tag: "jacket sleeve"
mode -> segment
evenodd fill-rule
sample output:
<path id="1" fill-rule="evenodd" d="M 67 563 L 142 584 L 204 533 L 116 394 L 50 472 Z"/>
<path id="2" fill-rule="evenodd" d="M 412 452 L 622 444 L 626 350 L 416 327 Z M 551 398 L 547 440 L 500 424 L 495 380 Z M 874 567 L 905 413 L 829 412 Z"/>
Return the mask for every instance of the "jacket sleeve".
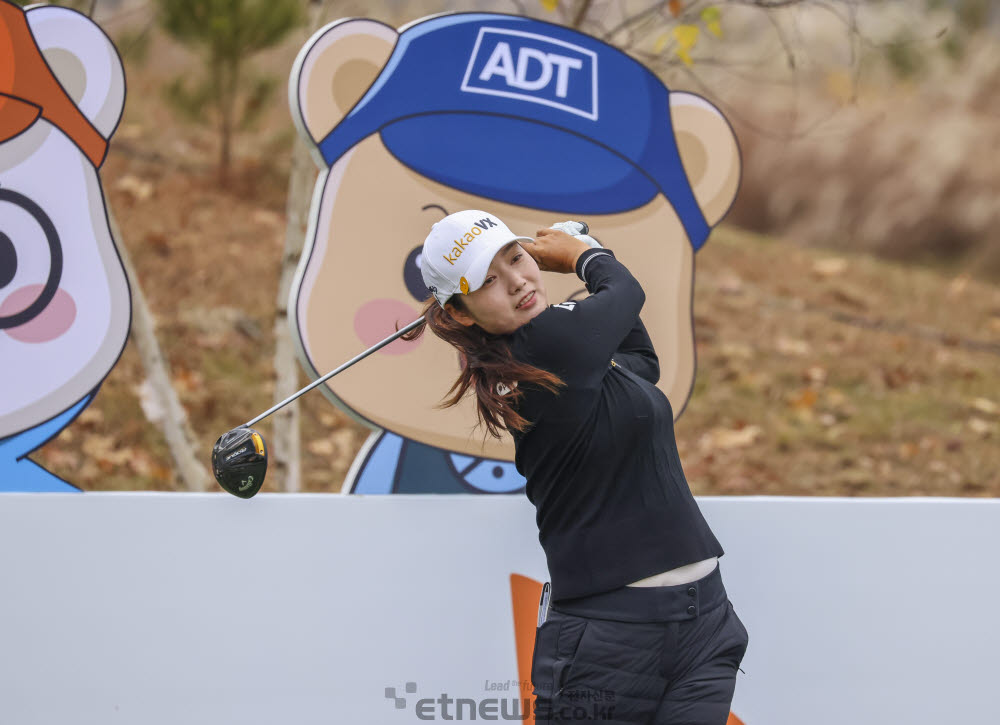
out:
<path id="1" fill-rule="evenodd" d="M 636 323 L 620 345 L 614 355 L 615 359 L 623 363 L 626 368 L 654 385 L 658 382 L 660 374 L 658 359 L 646 329 L 640 317 L 636 319 Z"/>
<path id="2" fill-rule="evenodd" d="M 580 301 L 551 306 L 524 326 L 531 328 L 527 335 L 529 353 L 536 364 L 554 372 L 569 381 L 591 385 L 603 377 L 612 357 L 639 322 L 639 315 L 646 296 L 638 282 L 623 264 L 618 261 L 609 249 L 593 248 L 582 253 L 577 261 L 576 272 L 591 294 Z"/>

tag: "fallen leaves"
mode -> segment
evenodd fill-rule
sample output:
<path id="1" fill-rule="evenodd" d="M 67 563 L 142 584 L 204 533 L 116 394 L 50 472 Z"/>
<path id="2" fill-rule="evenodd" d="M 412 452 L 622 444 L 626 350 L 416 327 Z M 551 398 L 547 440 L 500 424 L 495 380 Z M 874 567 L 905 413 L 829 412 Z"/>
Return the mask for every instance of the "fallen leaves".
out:
<path id="1" fill-rule="evenodd" d="M 121 445 L 112 435 L 92 434 L 84 437 L 80 450 L 89 462 L 94 463 L 101 474 L 109 474 L 125 467 L 126 473 L 167 481 L 171 476 L 170 470 L 159 464 L 142 448 Z M 84 478 L 93 479 L 93 472 L 83 469 Z"/>
<path id="2" fill-rule="evenodd" d="M 744 283 L 741 277 L 732 270 L 728 270 L 719 276 L 717 283 L 717 288 L 721 293 L 729 295 L 738 295 L 744 293 Z"/>
<path id="3" fill-rule="evenodd" d="M 170 239 L 166 234 L 161 231 L 151 231 L 146 234 L 144 240 L 145 246 L 162 257 L 166 257 L 170 255 L 171 250 Z"/>
<path id="4" fill-rule="evenodd" d="M 749 447 L 763 437 L 763 431 L 758 425 L 748 425 L 736 430 L 718 427 L 710 430 L 701 436 L 698 443 L 700 450 L 704 453 L 717 449 L 729 449 Z"/>
<path id="5" fill-rule="evenodd" d="M 79 452 L 74 450 L 69 450 L 55 447 L 43 448 L 39 455 L 40 460 L 46 468 L 55 469 L 75 469 L 79 467 L 81 457 Z"/>
<path id="6" fill-rule="evenodd" d="M 997 424 L 977 417 L 972 417 L 967 422 L 968 427 L 975 433 L 984 437 L 991 435 L 997 429 Z"/>
<path id="7" fill-rule="evenodd" d="M 880 366 L 879 371 L 882 381 L 887 388 L 892 389 L 902 388 L 903 386 L 916 387 L 918 383 L 924 382 L 927 378 L 922 372 L 911 366 L 900 364 L 892 366 Z"/>
<path id="8" fill-rule="evenodd" d="M 811 345 L 807 341 L 800 339 L 796 339 L 780 336 L 776 339 L 776 348 L 778 352 L 784 355 L 795 356 L 808 356 L 812 351 Z"/>
<path id="9" fill-rule="evenodd" d="M 840 275 L 847 270 L 847 260 L 843 258 L 835 257 L 823 258 L 814 262 L 812 266 L 812 271 L 816 277 L 827 278 Z"/>
<path id="10" fill-rule="evenodd" d="M 152 182 L 130 174 L 126 174 L 120 178 L 114 185 L 114 189 L 121 192 L 133 202 L 143 202 L 148 200 L 153 196 L 154 190 L 154 186 Z"/>
<path id="11" fill-rule="evenodd" d="M 964 292 L 968 285 L 970 278 L 967 274 L 963 274 L 956 277 L 949 283 L 946 294 L 950 298 L 960 295 Z"/>
<path id="12" fill-rule="evenodd" d="M 141 138 L 144 130 L 140 124 L 134 123 L 123 123 L 118 129 L 116 133 L 116 139 L 121 139 L 133 141 Z"/>
<path id="13" fill-rule="evenodd" d="M 256 224 L 276 229 L 283 226 L 283 217 L 276 212 L 265 209 L 256 209 L 251 214 L 251 221 Z"/>
<path id="14" fill-rule="evenodd" d="M 753 348 L 745 343 L 735 342 L 722 342 L 719 347 L 719 353 L 723 358 L 745 360 L 749 360 L 753 358 L 754 354 Z"/>
<path id="15" fill-rule="evenodd" d="M 329 457 L 335 452 L 335 445 L 332 439 L 328 438 L 320 438 L 312 441 L 307 444 L 307 450 L 314 455 Z"/>
<path id="16" fill-rule="evenodd" d="M 977 397 L 970 402 L 970 406 L 977 411 L 990 415 L 997 414 L 1000 410 L 1000 406 L 988 399 L 980 397 Z"/>
<path id="17" fill-rule="evenodd" d="M 98 426 L 104 422 L 104 415 L 100 409 L 93 406 L 89 406 L 77 417 L 75 422 L 81 425 L 91 427 Z"/>
<path id="18" fill-rule="evenodd" d="M 812 409 L 817 401 L 818 397 L 817 391 L 812 388 L 806 388 L 793 395 L 789 402 L 790 406 L 794 409 L 798 410 L 805 409 Z"/>
<path id="19" fill-rule="evenodd" d="M 181 368 L 177 370 L 173 378 L 173 383 L 174 387 L 178 392 L 186 394 L 189 397 L 198 397 L 205 393 L 205 383 L 204 376 L 198 371 Z"/>
<path id="20" fill-rule="evenodd" d="M 238 333 L 250 341 L 259 341 L 263 334 L 262 325 L 255 319 L 247 315 L 245 311 L 237 307 L 229 306 L 207 307 L 193 306 L 181 310 L 179 316 L 181 322 L 192 329 L 194 342 L 200 347 L 213 350 L 222 349 L 232 344 L 231 333 Z"/>
<path id="21" fill-rule="evenodd" d="M 869 304 L 859 292 L 842 287 L 834 287 L 828 291 L 829 298 L 836 303 L 852 308 L 858 311 L 867 311 L 869 308 Z"/>
<path id="22" fill-rule="evenodd" d="M 326 437 L 317 438 L 309 442 L 306 446 L 307 450 L 314 455 L 329 459 L 333 461 L 344 461 L 350 458 L 354 450 L 355 435 L 352 429 L 344 427 L 335 430 Z"/>
<path id="23" fill-rule="evenodd" d="M 820 365 L 812 365 L 804 372 L 803 376 L 806 381 L 820 385 L 824 384 L 827 380 L 828 374 L 827 369 Z"/>

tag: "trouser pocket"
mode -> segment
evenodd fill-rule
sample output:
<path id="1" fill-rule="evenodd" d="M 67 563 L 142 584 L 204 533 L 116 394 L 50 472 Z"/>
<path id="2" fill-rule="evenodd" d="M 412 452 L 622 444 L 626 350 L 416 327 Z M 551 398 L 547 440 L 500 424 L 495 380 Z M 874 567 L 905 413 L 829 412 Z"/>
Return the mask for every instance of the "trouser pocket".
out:
<path id="1" fill-rule="evenodd" d="M 671 624 L 667 623 L 647 623 L 625 622 L 595 618 L 589 619 L 570 666 L 563 671 L 562 687 L 556 699 L 556 713 L 570 721 L 599 720 L 648 724 L 668 683 L 660 670 Z"/>
<path id="2" fill-rule="evenodd" d="M 540 725 L 551 720 L 554 707 L 571 671 L 575 655 L 588 623 L 585 618 L 568 615 L 551 610 L 548 619 L 537 629 L 532 662 L 531 676 L 535 701 L 535 721 Z"/>

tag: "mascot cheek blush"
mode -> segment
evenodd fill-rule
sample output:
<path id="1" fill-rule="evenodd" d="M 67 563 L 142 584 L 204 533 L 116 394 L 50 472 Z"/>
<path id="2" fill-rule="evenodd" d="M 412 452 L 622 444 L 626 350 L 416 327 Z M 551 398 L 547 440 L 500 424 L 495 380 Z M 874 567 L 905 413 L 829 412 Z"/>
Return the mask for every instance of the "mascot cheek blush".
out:
<path id="1" fill-rule="evenodd" d="M 0 490 L 31 491 L 75 490 L 74 486 L 37 466 L 27 455 L 59 433 L 90 401 L 123 350 L 130 323 L 130 292 L 109 224 L 98 172 L 124 107 L 125 83 L 122 65 L 113 44 L 98 26 L 81 13 L 55 6 L 32 7 L 26 11 L 4 0 L 0 0 L 0 165 L 0 457 Z"/>
<path id="2" fill-rule="evenodd" d="M 319 30 L 298 54 L 289 87 L 293 115 L 321 170 L 314 195 L 306 246 L 290 298 L 293 326 L 304 364 L 318 376 L 417 317 L 429 293 L 420 280 L 420 245 L 434 221 L 461 209 L 487 209 L 518 234 L 528 235 L 561 219 L 579 219 L 637 275 L 647 294 L 642 318 L 660 354 L 662 388 L 680 414 L 693 386 L 695 360 L 691 304 L 695 254 L 733 202 L 740 177 L 739 149 L 729 123 L 711 103 L 692 94 L 670 92 L 648 69 L 606 43 L 563 27 L 516 16 L 473 13 L 432 17 L 397 29 L 369 20 L 343 20 Z M 330 382 L 325 393 L 351 416 L 375 429 L 348 476 L 345 492 L 508 492 L 520 490 L 525 480 L 513 467 L 513 442 L 474 435 L 476 416 L 471 399 L 445 411 L 435 408 L 458 374 L 459 362 L 447 344 L 427 336 L 412 342 L 398 341 Z M 545 284 L 552 304 L 587 294 L 578 278 L 545 273 Z"/>

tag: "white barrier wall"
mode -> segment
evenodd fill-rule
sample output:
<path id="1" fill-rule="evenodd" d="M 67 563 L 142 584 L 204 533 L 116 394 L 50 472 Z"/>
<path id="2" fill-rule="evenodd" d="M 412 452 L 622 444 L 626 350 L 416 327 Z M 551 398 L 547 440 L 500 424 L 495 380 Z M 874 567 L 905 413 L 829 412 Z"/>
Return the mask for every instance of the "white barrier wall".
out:
<path id="1" fill-rule="evenodd" d="M 546 571 L 531 504 L 521 496 L 430 495 L 402 496 L 265 495 L 246 501 L 221 494 L 91 494 L 0 495 L 0 723 L 19 725 L 138 723 L 143 725 L 356 723 L 396 725 L 444 718 L 439 696 L 472 699 L 496 720 L 521 694 L 488 690 L 487 685 L 519 680 L 512 618 L 511 573 L 544 580 Z M 707 497 L 698 501 L 727 553 L 720 561 L 724 582 L 751 638 L 732 709 L 745 725 L 921 724 L 994 722 L 1000 631 L 995 614 L 1000 595 L 1000 500 Z"/>

